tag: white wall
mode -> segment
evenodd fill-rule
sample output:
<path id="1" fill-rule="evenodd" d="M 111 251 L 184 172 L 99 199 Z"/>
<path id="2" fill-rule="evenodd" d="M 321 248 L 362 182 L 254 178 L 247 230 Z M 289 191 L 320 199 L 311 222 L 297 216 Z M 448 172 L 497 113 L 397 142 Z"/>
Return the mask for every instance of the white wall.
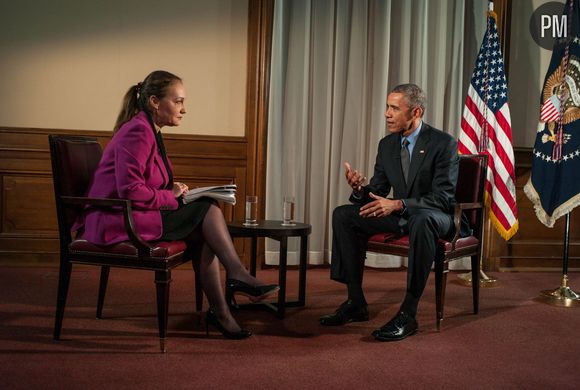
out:
<path id="1" fill-rule="evenodd" d="M 242 136 L 244 132 L 245 108 L 248 6 L 247 0 L 60 0 L 43 1 L 23 0 L 0 0 L 0 126 L 111 131 L 116 118 L 122 97 L 128 88 L 144 78 L 151 70 L 162 69 L 175 73 L 184 79 L 187 94 L 186 107 L 188 111 L 180 127 L 163 130 L 174 133 L 226 135 Z"/>

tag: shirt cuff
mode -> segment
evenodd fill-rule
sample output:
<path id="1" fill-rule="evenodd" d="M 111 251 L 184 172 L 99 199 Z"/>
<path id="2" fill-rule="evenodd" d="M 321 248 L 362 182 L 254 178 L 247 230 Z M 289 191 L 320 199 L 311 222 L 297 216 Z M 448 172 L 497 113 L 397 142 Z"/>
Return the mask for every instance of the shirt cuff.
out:
<path id="1" fill-rule="evenodd" d="M 362 195 L 358 194 L 353 191 L 352 193 L 352 197 L 357 200 L 361 200 L 362 199 Z"/>
<path id="2" fill-rule="evenodd" d="M 405 200 L 401 199 L 400 199 L 402 203 L 403 207 L 402 208 L 399 212 L 400 217 L 401 216 L 405 216 L 407 212 L 407 206 Z"/>

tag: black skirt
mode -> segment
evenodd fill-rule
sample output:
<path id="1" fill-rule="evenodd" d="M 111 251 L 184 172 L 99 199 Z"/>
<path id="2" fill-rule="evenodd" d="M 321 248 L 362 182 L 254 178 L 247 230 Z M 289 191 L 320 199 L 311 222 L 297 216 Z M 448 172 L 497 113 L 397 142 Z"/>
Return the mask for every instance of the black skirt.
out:
<path id="1" fill-rule="evenodd" d="M 183 204 L 182 199 L 178 198 L 179 207 L 175 210 L 161 210 L 161 214 L 163 227 L 163 233 L 160 240 L 172 241 L 170 240 L 182 240 L 191 234 L 203 221 L 210 206 L 214 201 L 209 198 L 201 198 L 187 204 Z"/>

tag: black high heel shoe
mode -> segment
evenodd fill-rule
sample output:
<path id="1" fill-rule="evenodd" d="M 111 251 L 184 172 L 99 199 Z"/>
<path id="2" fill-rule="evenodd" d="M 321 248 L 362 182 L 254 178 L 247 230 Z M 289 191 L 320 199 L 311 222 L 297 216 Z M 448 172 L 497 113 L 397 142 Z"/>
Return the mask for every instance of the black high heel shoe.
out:
<path id="1" fill-rule="evenodd" d="M 252 335 L 252 331 L 243 328 L 237 332 L 232 332 L 227 330 L 219 321 L 213 309 L 210 308 L 206 314 L 206 335 L 209 335 L 209 326 L 210 324 L 215 327 L 219 331 L 220 331 L 225 338 L 230 339 L 234 339 L 236 340 L 248 338 Z"/>
<path id="2" fill-rule="evenodd" d="M 236 279 L 226 279 L 226 300 L 231 307 L 237 308 L 237 306 L 234 295 L 237 293 L 247 296 L 254 303 L 261 301 L 266 297 L 279 290 L 279 285 L 275 284 L 270 285 L 252 286 L 246 283 Z"/>

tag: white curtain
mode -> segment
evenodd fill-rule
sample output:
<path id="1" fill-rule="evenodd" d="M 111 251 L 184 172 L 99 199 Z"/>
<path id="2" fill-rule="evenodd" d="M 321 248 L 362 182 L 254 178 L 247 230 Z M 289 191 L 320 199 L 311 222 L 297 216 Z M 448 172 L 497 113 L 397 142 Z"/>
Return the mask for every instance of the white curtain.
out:
<path id="1" fill-rule="evenodd" d="M 344 179 L 343 162 L 347 161 L 371 177 L 379 140 L 386 135 L 384 112 L 387 92 L 397 84 L 414 82 L 425 90 L 428 100 L 424 121 L 458 137 L 465 94 L 485 23 L 486 2 L 474 5 L 471 1 L 457 0 L 333 0 L 277 0 L 275 7 L 269 104 L 266 219 L 282 219 L 282 197 L 290 195 L 296 198 L 296 220 L 312 224 L 308 258 L 310 264 L 322 264 L 330 261 L 332 209 L 348 201 L 350 190 Z M 401 267 L 404 259 L 368 253 L 367 265 L 379 267 Z M 266 246 L 266 264 L 278 264 L 278 243 L 268 240 Z M 289 242 L 288 264 L 298 264 L 298 242 Z"/>

